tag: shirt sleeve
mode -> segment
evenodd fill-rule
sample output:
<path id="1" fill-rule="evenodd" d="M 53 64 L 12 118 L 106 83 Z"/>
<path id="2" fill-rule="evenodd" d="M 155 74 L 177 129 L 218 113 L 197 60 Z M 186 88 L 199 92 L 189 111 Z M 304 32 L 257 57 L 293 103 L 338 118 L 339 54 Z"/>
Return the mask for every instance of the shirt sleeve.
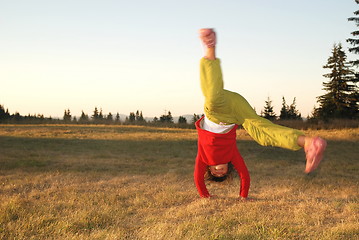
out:
<path id="1" fill-rule="evenodd" d="M 242 197 L 246 198 L 248 195 L 249 190 L 250 186 L 250 176 L 248 170 L 244 161 L 238 150 L 237 149 L 235 156 L 235 158 L 231 161 L 239 176 L 240 180 L 240 191 L 239 195 Z"/>
<path id="2" fill-rule="evenodd" d="M 194 181 L 199 194 L 201 198 L 206 198 L 210 197 L 210 195 L 206 187 L 204 179 L 204 176 L 206 172 L 207 165 L 201 161 L 200 156 L 201 155 L 197 155 L 196 160 L 194 172 Z"/>

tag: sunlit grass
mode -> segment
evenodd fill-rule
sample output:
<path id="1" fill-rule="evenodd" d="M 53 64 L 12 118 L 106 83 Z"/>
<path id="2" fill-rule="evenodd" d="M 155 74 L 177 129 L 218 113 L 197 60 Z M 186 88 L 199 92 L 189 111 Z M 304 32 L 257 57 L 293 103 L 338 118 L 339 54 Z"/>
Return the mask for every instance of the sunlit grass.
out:
<path id="1" fill-rule="evenodd" d="M 238 146 L 249 168 L 252 180 L 250 194 L 255 202 L 237 202 L 239 185 L 238 178 L 229 184 L 209 184 L 209 190 L 219 196 L 217 200 L 199 199 L 193 181 L 193 167 L 196 154 L 196 130 L 124 126 L 87 126 L 67 125 L 19 126 L 0 125 L 0 239 L 329 239 L 359 239 L 358 223 L 359 153 L 359 129 L 310 131 L 306 133 L 324 136 L 329 140 L 326 157 L 316 173 L 304 175 L 304 153 L 300 151 L 294 152 L 276 148 L 261 147 L 250 139 L 243 130 L 238 130 Z"/>

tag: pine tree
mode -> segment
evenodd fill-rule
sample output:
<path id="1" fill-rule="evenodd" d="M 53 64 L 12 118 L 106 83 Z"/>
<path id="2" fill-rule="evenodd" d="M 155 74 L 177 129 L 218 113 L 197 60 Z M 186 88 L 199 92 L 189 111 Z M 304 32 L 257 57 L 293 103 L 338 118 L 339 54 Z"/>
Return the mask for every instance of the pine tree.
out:
<path id="1" fill-rule="evenodd" d="M 289 119 L 298 120 L 296 119 L 301 119 L 301 114 L 299 112 L 296 108 L 296 98 L 294 97 L 292 104 L 289 106 L 288 110 L 288 114 L 287 114 Z"/>
<path id="2" fill-rule="evenodd" d="M 8 119 L 11 119 L 9 118 L 11 117 L 7 108 L 6 112 L 5 109 L 3 105 L 0 105 L 0 121 Z"/>
<path id="3" fill-rule="evenodd" d="M 187 119 L 185 117 L 181 116 L 180 115 L 178 122 L 180 124 L 187 124 Z"/>
<path id="4" fill-rule="evenodd" d="M 355 38 L 348 38 L 346 41 L 352 45 L 354 47 L 349 48 L 349 52 L 356 54 L 359 54 L 359 39 L 356 37 L 359 36 L 359 30 L 357 30 L 351 33 L 351 35 Z M 349 20 L 347 21 L 351 21 L 355 23 L 357 28 L 358 26 L 359 28 L 359 17 L 351 17 L 347 19 Z M 353 61 L 349 62 L 353 64 L 353 66 L 359 66 L 359 60 L 355 60 Z M 354 15 L 357 16 L 359 15 L 359 10 L 358 10 L 354 12 Z M 359 4 L 359 0 L 355 0 L 357 4 Z"/>
<path id="5" fill-rule="evenodd" d="M 64 111 L 64 115 L 63 118 L 64 122 L 71 122 L 71 117 L 72 119 L 71 114 L 69 109 L 68 109 Z M 41 116 L 38 117 L 41 118 Z M 43 119 L 43 116 L 42 117 Z"/>
<path id="6" fill-rule="evenodd" d="M 4 107 L 1 105 L 0 106 L 0 119 L 5 119 L 5 115 L 6 116 Z"/>
<path id="7" fill-rule="evenodd" d="M 96 121 L 98 120 L 99 116 L 98 108 L 96 107 L 95 107 L 92 117 L 93 120 Z"/>
<path id="8" fill-rule="evenodd" d="M 195 124 L 196 121 L 200 119 L 200 115 L 198 115 L 194 113 L 194 114 L 192 118 L 192 124 Z"/>
<path id="9" fill-rule="evenodd" d="M 172 115 L 170 111 L 168 111 L 167 120 L 169 123 L 173 123 L 173 119 Z"/>
<path id="10" fill-rule="evenodd" d="M 135 116 L 135 120 L 136 122 L 139 121 L 140 113 L 139 115 L 139 110 L 137 110 Z"/>
<path id="11" fill-rule="evenodd" d="M 354 119 L 355 118 L 359 118 L 359 112 L 358 108 L 359 96 L 358 84 L 359 80 L 359 74 L 357 71 L 354 76 L 352 82 L 354 83 L 355 87 L 355 88 L 348 98 L 350 98 L 349 107 L 351 113 L 349 114 L 352 115 Z M 354 31 L 350 34 L 355 38 L 351 38 L 347 39 L 347 43 L 348 41 L 353 47 L 349 48 L 349 52 L 356 54 L 359 54 L 359 40 L 358 38 L 359 34 L 359 30 Z M 348 21 L 351 21 L 355 23 L 357 28 L 359 27 L 359 19 L 358 14 L 359 16 L 359 10 L 358 10 L 354 12 L 355 17 L 352 17 L 348 18 Z M 356 67 L 359 67 L 359 61 L 358 59 L 356 60 L 350 61 L 351 64 Z M 355 0 L 357 4 L 359 4 L 359 0 Z"/>
<path id="12" fill-rule="evenodd" d="M 286 103 L 284 96 L 282 98 L 282 107 L 281 109 L 279 118 L 282 120 L 284 120 L 288 119 L 288 105 Z"/>
<path id="13" fill-rule="evenodd" d="M 152 121 L 154 123 L 156 123 L 160 120 L 156 117 L 154 117 Z"/>
<path id="14" fill-rule="evenodd" d="M 270 120 L 274 120 L 276 117 L 276 115 L 273 109 L 272 102 L 268 96 L 267 101 L 265 101 L 264 111 L 262 111 L 262 117 L 263 117 Z"/>
<path id="15" fill-rule="evenodd" d="M 141 123 L 143 123 L 145 121 L 143 116 L 142 111 L 137 110 L 135 116 L 135 118 L 136 122 Z"/>
<path id="16" fill-rule="evenodd" d="M 85 111 L 82 111 L 79 121 L 81 123 L 87 123 L 89 120 L 88 114 L 87 116 L 84 112 Z"/>
<path id="17" fill-rule="evenodd" d="M 13 115 L 13 119 L 16 121 L 20 121 L 23 117 L 19 114 L 21 113 L 17 112 Z"/>
<path id="18" fill-rule="evenodd" d="M 110 111 L 106 118 L 108 122 L 111 122 L 109 123 L 113 122 L 113 116 L 111 112 Z"/>
<path id="19" fill-rule="evenodd" d="M 101 108 L 99 113 L 98 118 L 100 121 L 104 119 L 103 113 L 102 112 L 102 108 Z"/>
<path id="20" fill-rule="evenodd" d="M 140 113 L 139 119 L 141 122 L 145 122 L 145 119 L 144 119 L 142 111 Z"/>
<path id="21" fill-rule="evenodd" d="M 327 93 L 323 95 L 318 97 L 319 108 L 315 112 L 315 117 L 324 119 L 335 118 L 353 118 L 358 110 L 358 106 L 353 97 L 357 91 L 357 88 L 355 84 L 353 84 L 353 79 L 354 73 L 350 68 L 349 64 L 346 59 L 346 55 L 342 48 L 341 44 L 334 44 L 332 51 L 332 55 L 328 59 L 327 64 L 322 68 L 328 68 L 332 72 L 322 75 L 330 80 L 327 82 L 323 82 L 324 89 Z"/>
<path id="22" fill-rule="evenodd" d="M 162 123 L 173 123 L 173 118 L 170 111 L 168 111 L 166 115 L 166 113 L 163 115 L 161 115 L 160 120 Z"/>
<path id="23" fill-rule="evenodd" d="M 128 119 L 130 123 L 134 123 L 136 119 L 135 113 L 134 112 L 130 112 L 129 117 L 129 119 Z"/>
<path id="24" fill-rule="evenodd" d="M 115 122 L 118 123 L 120 122 L 120 114 L 117 112 L 115 119 Z"/>

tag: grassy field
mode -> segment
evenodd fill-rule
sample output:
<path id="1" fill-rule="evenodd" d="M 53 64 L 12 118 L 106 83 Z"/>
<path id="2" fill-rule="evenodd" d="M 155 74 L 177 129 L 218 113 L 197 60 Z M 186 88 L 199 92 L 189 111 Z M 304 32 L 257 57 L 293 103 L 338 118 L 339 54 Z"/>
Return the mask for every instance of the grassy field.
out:
<path id="1" fill-rule="evenodd" d="M 193 167 L 196 154 L 196 130 L 128 126 L 34 125 L 23 126 L 15 125 L 0 125 L 0 239 L 329 239 L 359 239 L 359 129 L 307 131 L 308 134 L 318 134 L 329 139 L 326 156 L 319 169 L 311 175 L 304 174 L 304 154 L 301 150 L 296 152 L 270 147 L 261 147 L 249 138 L 243 130 L 238 130 L 238 146 L 248 166 L 252 179 L 250 192 L 253 202 L 238 202 L 239 180 L 235 179 L 229 184 L 209 184 L 209 191 L 220 198 L 211 200 L 199 198 L 193 182 Z"/>

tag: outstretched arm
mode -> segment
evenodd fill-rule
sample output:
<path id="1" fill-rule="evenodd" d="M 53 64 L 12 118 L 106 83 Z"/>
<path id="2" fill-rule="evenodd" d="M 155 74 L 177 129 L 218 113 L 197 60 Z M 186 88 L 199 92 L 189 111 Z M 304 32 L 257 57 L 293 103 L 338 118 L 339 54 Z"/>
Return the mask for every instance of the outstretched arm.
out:
<path id="1" fill-rule="evenodd" d="M 199 194 L 202 198 L 206 198 L 211 197 L 211 196 L 208 191 L 205 184 L 204 177 L 206 170 L 207 165 L 201 161 L 199 155 L 197 155 L 196 160 L 194 172 L 194 181 Z"/>
<path id="2" fill-rule="evenodd" d="M 236 157 L 233 161 L 232 159 L 232 163 L 238 174 L 240 178 L 240 194 L 239 192 L 240 197 L 245 198 L 247 198 L 250 186 L 250 176 L 247 168 L 243 159 L 238 150 L 237 151 Z"/>
<path id="3" fill-rule="evenodd" d="M 214 31 L 214 29 L 209 28 L 199 29 L 199 36 L 205 48 L 205 58 L 212 60 L 216 59 L 215 49 L 216 41 L 216 34 Z"/>

